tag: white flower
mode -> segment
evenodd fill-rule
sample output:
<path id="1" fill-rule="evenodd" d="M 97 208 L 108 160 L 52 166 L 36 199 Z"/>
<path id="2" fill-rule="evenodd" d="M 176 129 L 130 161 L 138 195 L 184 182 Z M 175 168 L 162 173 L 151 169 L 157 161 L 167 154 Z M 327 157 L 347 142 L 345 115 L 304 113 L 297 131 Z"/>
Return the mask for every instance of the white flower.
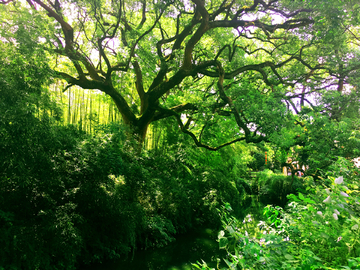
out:
<path id="1" fill-rule="evenodd" d="M 321 211 L 317 211 L 317 214 L 321 216 L 322 216 L 322 212 Z"/>
<path id="2" fill-rule="evenodd" d="M 340 215 L 340 212 L 336 209 L 334 209 L 334 212 L 338 215 Z"/>
<path id="3" fill-rule="evenodd" d="M 338 236 L 337 242 L 338 242 L 342 239 L 341 235 L 339 238 Z"/>
<path id="4" fill-rule="evenodd" d="M 338 217 L 336 213 L 333 213 L 333 216 L 335 220 L 338 220 Z"/>
<path id="5" fill-rule="evenodd" d="M 349 197 L 350 196 L 346 193 L 341 191 L 340 194 L 341 195 L 345 197 Z"/>
<path id="6" fill-rule="evenodd" d="M 335 184 L 342 184 L 343 182 L 343 176 L 341 176 L 335 179 Z"/>
<path id="7" fill-rule="evenodd" d="M 330 203 L 331 201 L 331 197 L 329 196 L 322 202 L 326 203 Z"/>
<path id="8" fill-rule="evenodd" d="M 327 187 L 325 190 L 328 195 L 330 195 L 330 191 Z"/>

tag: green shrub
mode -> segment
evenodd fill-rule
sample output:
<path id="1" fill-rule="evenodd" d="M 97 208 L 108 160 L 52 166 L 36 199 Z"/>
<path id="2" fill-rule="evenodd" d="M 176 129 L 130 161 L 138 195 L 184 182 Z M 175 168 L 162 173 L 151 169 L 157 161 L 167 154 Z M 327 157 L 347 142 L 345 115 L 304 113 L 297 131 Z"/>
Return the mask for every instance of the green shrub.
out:
<path id="1" fill-rule="evenodd" d="M 228 251 L 229 256 L 223 260 L 229 265 L 226 269 L 347 269 L 360 269 L 360 216 L 358 211 L 360 190 L 356 179 L 349 168 L 349 163 L 340 158 L 336 169 L 349 174 L 348 178 L 341 177 L 335 178 L 332 171 L 323 186 L 315 184 L 311 177 L 304 178 L 307 194 L 289 195 L 291 201 L 285 211 L 281 207 L 267 206 L 264 210 L 265 221 L 255 221 L 250 214 L 243 220 L 239 220 L 227 213 L 224 207 L 220 212 L 223 217 L 223 229 L 219 234 L 219 247 Z M 201 269 L 209 269 L 205 263 L 199 263 L 194 266 Z"/>
<path id="2" fill-rule="evenodd" d="M 241 196 L 234 182 L 221 172 L 217 173 L 199 165 L 194 169 L 184 156 L 167 153 L 160 155 L 147 151 L 140 157 L 134 154 L 123 139 L 123 129 L 112 127 L 112 133 L 99 129 L 97 133 L 91 137 L 70 127 L 55 127 L 34 119 L 33 129 L 27 129 L 32 135 L 27 134 L 18 138 L 17 145 L 29 145 L 24 156 L 25 160 L 21 162 L 21 151 L 14 146 L 12 150 L 14 154 L 7 164 L 14 164 L 13 168 L 8 168 L 1 179 L 0 200 L 0 227 L 3 233 L 0 244 L 6 248 L 0 252 L 0 264 L 15 269 L 73 269 L 77 262 L 85 263 L 100 262 L 107 258 L 118 258 L 137 248 L 160 247 L 173 240 L 175 234 L 203 224 L 216 227 L 221 223 L 216 209 L 222 204 L 227 201 L 240 206 Z M 8 140 L 1 143 L 9 145 Z M 16 169 L 19 165 L 23 170 Z M 28 169 L 27 164 L 33 164 Z"/>
<path id="3" fill-rule="evenodd" d="M 255 178 L 251 182 L 251 188 L 252 194 L 256 194 L 260 196 L 261 200 L 264 204 L 273 204 L 283 206 L 287 203 L 287 195 L 295 192 L 303 190 L 303 178 L 288 176 L 286 176 L 281 173 L 275 173 L 270 170 L 265 170 L 257 173 Z"/>
<path id="4" fill-rule="evenodd" d="M 232 178 L 230 162 L 224 167 L 218 153 L 212 156 L 210 164 L 204 165 L 202 161 L 208 158 L 204 153 L 198 156 L 197 149 L 189 148 L 181 150 L 174 143 L 173 150 L 164 148 L 162 152 L 151 151 L 138 155 L 138 144 L 128 140 L 128 134 L 124 127 L 116 123 L 97 126 L 93 137 L 72 126 L 60 126 L 57 121 L 61 119 L 61 109 L 51 102 L 42 87 L 45 73 L 49 71 L 44 63 L 39 63 L 22 55 L 10 54 L 0 50 L 0 56 L 4 63 L 0 68 L 0 244 L 0 269 L 75 269 L 78 263 L 86 263 L 124 256 L 138 248 L 162 246 L 171 241 L 176 233 L 185 231 L 200 224 L 215 225 L 220 223 L 216 208 L 226 201 L 237 205 L 241 199 Z M 49 117 L 51 111 L 56 117 Z M 222 173 L 214 173 L 220 168 Z"/>

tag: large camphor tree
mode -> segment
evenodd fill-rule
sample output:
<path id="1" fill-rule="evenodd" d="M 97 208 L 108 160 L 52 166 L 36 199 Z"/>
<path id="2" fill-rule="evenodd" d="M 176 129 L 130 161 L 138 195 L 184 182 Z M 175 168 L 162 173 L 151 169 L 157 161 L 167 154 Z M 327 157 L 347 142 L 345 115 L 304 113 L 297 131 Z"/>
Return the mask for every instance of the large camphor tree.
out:
<path id="1" fill-rule="evenodd" d="M 52 77 L 67 81 L 64 91 L 73 86 L 102 91 L 112 98 L 125 123 L 139 142 L 143 142 L 151 122 L 171 117 L 175 118 L 181 131 L 191 136 L 197 146 L 215 150 L 238 141 L 255 142 L 268 141 L 272 134 L 290 125 L 302 125 L 300 121 L 294 122 L 290 117 L 317 105 L 316 96 L 331 91 L 342 94 L 356 91 L 359 63 L 359 20 L 360 8 L 356 1 L 324 0 L 201 0 L 186 1 L 168 0 L 139 1 L 81 0 L 0 0 L 1 41 L 8 46 L 18 46 L 47 57 L 49 67 L 53 70 Z M 331 102 L 320 112 L 335 120 L 340 118 L 348 103 Z"/>

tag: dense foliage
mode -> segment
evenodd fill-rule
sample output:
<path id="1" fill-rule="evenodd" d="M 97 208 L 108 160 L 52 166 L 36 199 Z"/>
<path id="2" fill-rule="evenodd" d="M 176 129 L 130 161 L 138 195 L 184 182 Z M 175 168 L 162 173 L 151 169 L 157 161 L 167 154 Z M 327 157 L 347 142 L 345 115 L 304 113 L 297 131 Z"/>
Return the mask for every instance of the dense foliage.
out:
<path id="1" fill-rule="evenodd" d="M 239 141 L 254 142 L 277 140 L 280 135 L 289 138 L 294 134 L 282 134 L 285 129 L 296 129 L 293 124 L 303 125 L 301 119 L 292 117 L 294 111 L 300 118 L 310 110 L 339 121 L 359 101 L 353 98 L 357 93 L 356 87 L 359 83 L 358 47 L 359 35 L 359 6 L 356 1 L 324 0 L 291 1 L 287 0 L 264 1 L 260 0 L 222 1 L 217 0 L 169 1 L 106 1 L 98 0 L 76 1 L 57 0 L 53 1 L 29 0 L 25 2 L 14 0 L 1 0 L 1 35 L 2 41 L 29 51 L 42 52 L 46 56 L 53 71 L 51 76 L 61 79 L 68 84 L 64 90 L 76 86 L 86 89 L 99 90 L 111 97 L 128 128 L 140 142 L 144 141 L 150 124 L 161 120 L 176 119 L 172 123 L 189 136 L 197 146 L 215 150 Z M 306 138 L 300 136 L 297 141 L 286 140 L 289 145 L 307 144 Z M 314 99 L 316 95 L 324 106 L 320 109 Z"/>
<path id="2" fill-rule="evenodd" d="M 51 129 L 43 122 L 34 121 L 29 129 L 29 122 L 23 120 L 19 123 L 13 120 L 10 129 L 6 130 L 5 136 L 14 129 L 19 132 L 19 125 L 27 126 L 24 134 L 26 141 L 20 137 L 11 141 L 26 148 L 21 151 L 12 146 L 13 156 L 2 162 L 1 191 L 1 241 L 0 265 L 26 269 L 70 269 L 77 261 L 85 263 L 127 255 L 131 249 L 161 246 L 172 240 L 175 234 L 205 223 L 209 226 L 217 226 L 219 222 L 216 210 L 221 204 L 228 201 L 235 205 L 239 205 L 241 201 L 240 193 L 227 177 L 219 172 L 214 172 L 204 166 L 190 171 L 182 156 L 174 157 L 150 155 L 144 158 L 134 158 L 119 142 L 120 134 L 102 133 L 92 138 L 68 128 Z M 2 149 L 10 146 L 10 140 L 1 141 Z M 44 135 L 48 140 L 43 140 Z"/>
<path id="3" fill-rule="evenodd" d="M 360 226 L 360 217 L 359 213 L 360 207 L 359 197 L 360 189 L 358 181 L 358 170 L 354 169 L 353 165 L 341 157 L 333 167 L 332 171 L 328 173 L 328 177 L 322 186 L 316 185 L 311 177 L 304 179 L 307 195 L 301 193 L 289 195 L 290 202 L 285 209 L 268 205 L 264 210 L 263 221 L 255 221 L 250 214 L 243 220 L 238 220 L 229 214 L 229 206 L 221 212 L 223 216 L 223 229 L 219 233 L 219 248 L 228 250 L 228 256 L 224 259 L 227 265 L 226 269 L 358 269 L 360 265 L 360 244 L 359 240 Z M 210 269 L 205 263 L 193 265 L 198 269 Z M 342 175 L 336 179 L 334 175 Z"/>
<path id="4" fill-rule="evenodd" d="M 127 256 L 138 249 L 161 247 L 174 240 L 175 235 L 199 226 L 224 227 L 219 234 L 219 248 L 228 250 L 228 268 L 257 269 L 351 269 L 359 267 L 359 172 L 350 161 L 360 155 L 359 78 L 360 5 L 355 1 L 325 0 L 264 0 L 122 1 L 89 0 L 83 1 L 0 0 L 0 269 L 74 269 L 79 265 Z M 266 206 L 260 223 L 251 216 L 240 218 L 249 201 L 248 195 L 256 196 Z M 86 97 L 80 88 L 95 91 Z M 205 263 L 193 266 L 208 269 Z"/>
<path id="5" fill-rule="evenodd" d="M 126 255 L 132 250 L 139 248 L 159 247 L 172 240 L 175 234 L 205 223 L 217 227 L 220 223 L 216 210 L 224 202 L 240 205 L 244 189 L 237 190 L 232 171 L 216 171 L 207 164 L 202 164 L 199 156 L 188 157 L 193 150 L 164 153 L 145 152 L 141 158 L 134 154 L 134 146 L 127 138 L 123 127 L 117 123 L 107 126 L 98 126 L 96 134 L 89 135 L 71 126 L 60 126 L 56 119 L 45 113 L 49 106 L 56 109 L 56 105 L 49 100 L 44 85 L 46 76 L 37 75 L 49 71 L 46 66 L 42 67 L 30 56 L 24 61 L 21 54 L 4 47 L 2 58 L 4 64 L 1 68 L 0 125 L 0 172 L 0 222 L 1 234 L 0 267 L 7 269 L 73 269 L 77 263 L 87 263 Z"/>

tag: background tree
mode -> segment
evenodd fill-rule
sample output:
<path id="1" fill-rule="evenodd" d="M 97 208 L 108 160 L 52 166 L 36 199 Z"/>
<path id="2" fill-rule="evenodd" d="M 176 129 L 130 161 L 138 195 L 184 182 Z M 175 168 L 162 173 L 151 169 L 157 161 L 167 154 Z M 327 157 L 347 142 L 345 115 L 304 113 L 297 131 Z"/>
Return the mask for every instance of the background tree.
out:
<path id="1" fill-rule="evenodd" d="M 216 208 L 227 201 L 235 206 L 234 210 L 240 211 L 241 199 L 244 194 L 230 179 L 234 178 L 231 170 L 226 170 L 222 159 L 234 164 L 234 159 L 230 161 L 224 150 L 209 155 L 190 149 L 163 154 L 145 152 L 143 157 L 135 156 L 123 131 L 117 124 L 99 125 L 93 134 L 88 134 L 71 125 L 64 126 L 60 121 L 61 109 L 50 100 L 47 91 L 49 72 L 45 59 L 19 51 L 10 43 L 0 43 L 0 154 L 0 247 L 0 269 L 77 269 L 80 263 L 100 262 L 105 259 L 123 257 L 135 249 L 163 246 L 174 239 L 174 234 L 204 225 L 217 227 L 220 222 Z M 245 166 L 238 161 L 240 170 Z M 215 171 L 221 164 L 223 170 Z"/>
<path id="2" fill-rule="evenodd" d="M 284 127 L 283 119 L 293 110 L 297 112 L 308 103 L 311 107 L 310 96 L 315 92 L 334 87 L 341 93 L 352 82 L 349 77 L 358 71 L 357 57 L 359 48 L 347 43 L 350 38 L 357 43 L 356 29 L 359 19 L 359 6 L 353 1 L 347 1 L 345 5 L 340 1 L 302 1 L 201 1 L 162 1 L 158 2 L 138 1 L 54 1 L 28 0 L 25 7 L 20 1 L 2 1 L 2 29 L 1 39 L 27 49 L 43 51 L 51 61 L 53 76 L 65 80 L 68 84 L 64 91 L 75 85 L 88 89 L 98 89 L 111 97 L 125 122 L 140 142 L 144 141 L 148 127 L 151 122 L 173 117 L 183 132 L 191 136 L 196 145 L 214 150 L 238 141 L 254 142 L 267 141 L 271 133 Z M 332 110 L 332 117 L 337 117 L 340 108 Z M 217 132 L 219 126 L 222 132 Z"/>

